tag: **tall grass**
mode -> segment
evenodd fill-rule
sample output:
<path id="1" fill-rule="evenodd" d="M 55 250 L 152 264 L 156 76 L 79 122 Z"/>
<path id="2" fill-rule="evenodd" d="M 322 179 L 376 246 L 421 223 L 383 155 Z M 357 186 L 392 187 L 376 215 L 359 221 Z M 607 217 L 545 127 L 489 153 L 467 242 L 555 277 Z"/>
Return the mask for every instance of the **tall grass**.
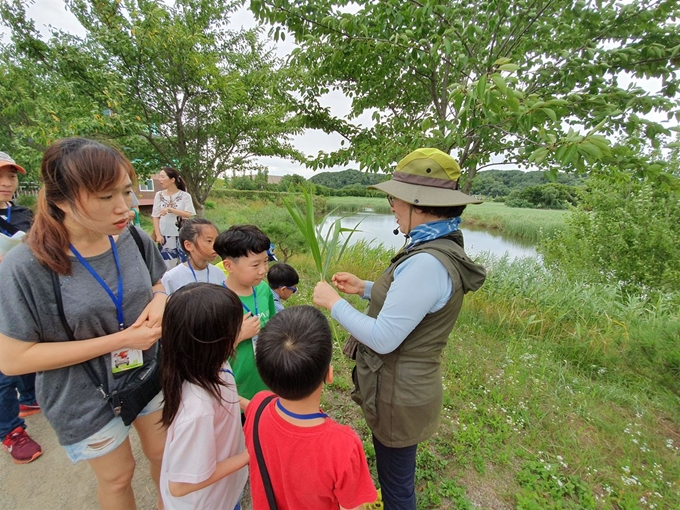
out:
<path id="1" fill-rule="evenodd" d="M 437 435 L 419 446 L 416 484 L 419 509 L 467 508 L 522 509 L 680 508 L 680 346 L 679 295 L 666 295 L 653 301 L 644 295 L 628 296 L 615 286 L 588 286 L 547 269 L 532 259 L 488 258 L 480 261 L 487 266 L 489 277 L 480 291 L 467 295 L 459 320 L 441 357 L 444 394 L 442 420 Z M 353 364 L 337 350 L 334 355 L 335 381 L 324 393 L 324 408 L 338 421 L 351 424 L 363 439 L 370 466 L 376 468 L 370 430 L 349 397 Z M 393 252 L 358 244 L 349 248 L 332 270 L 345 270 L 374 281 L 388 264 Z M 310 258 L 301 256 L 292 260 L 302 277 L 295 304 L 310 303 L 315 276 Z M 352 295 L 346 298 L 361 311 L 367 303 Z"/>
<path id="2" fill-rule="evenodd" d="M 304 205 L 301 209 L 290 199 L 284 198 L 283 203 L 303 237 L 310 251 L 318 273 L 321 280 L 326 280 L 329 267 L 341 258 L 351 239 L 352 233 L 356 231 L 356 227 L 352 229 L 342 227 L 341 219 L 337 219 L 324 235 L 321 228 L 327 217 L 335 211 L 329 213 L 318 222 L 315 218 L 314 195 L 305 188 L 301 188 L 304 199 Z M 344 233 L 348 233 L 344 242 L 340 244 L 340 236 Z"/>
<path id="3" fill-rule="evenodd" d="M 421 445 L 418 452 L 417 487 L 418 509 L 461 508 L 555 508 L 680 508 L 680 426 L 678 320 L 677 296 L 669 295 L 652 303 L 645 296 L 625 297 L 617 287 L 587 286 L 551 272 L 531 259 L 515 261 L 488 258 L 484 262 L 490 272 L 486 284 L 474 294 L 468 294 L 457 325 L 441 358 L 444 395 L 442 422 L 437 435 Z M 336 419 L 353 425 L 363 438 L 370 464 L 374 466 L 374 454 L 365 422 L 349 399 L 352 365 L 338 351 L 333 359 L 337 380 L 324 395 L 324 406 Z M 354 246 L 338 264 L 364 278 L 375 279 L 386 265 L 391 253 Z M 349 301 L 359 307 L 364 306 L 353 295 Z"/>
<path id="4" fill-rule="evenodd" d="M 489 229 L 497 229 L 510 236 L 516 236 L 533 242 L 537 242 L 547 236 L 551 236 L 560 231 L 564 228 L 567 211 L 559 210 L 528 209 L 507 207 L 504 203 L 487 202 L 482 204 L 468 206 L 463 214 L 463 228 L 467 225 L 483 227 Z"/>
<path id="5" fill-rule="evenodd" d="M 533 242 L 537 242 L 548 236 L 552 236 L 564 228 L 567 211 L 557 210 L 511 208 L 502 203 L 492 202 L 486 202 L 479 205 L 472 205 L 468 206 L 462 216 L 462 227 L 476 227 L 499 230 L 509 236 L 513 236 Z M 335 208 L 343 212 L 355 212 L 365 210 L 371 210 L 376 213 L 390 214 L 390 207 L 386 200 L 381 198 L 365 197 L 329 197 L 326 202 L 328 208 Z"/>

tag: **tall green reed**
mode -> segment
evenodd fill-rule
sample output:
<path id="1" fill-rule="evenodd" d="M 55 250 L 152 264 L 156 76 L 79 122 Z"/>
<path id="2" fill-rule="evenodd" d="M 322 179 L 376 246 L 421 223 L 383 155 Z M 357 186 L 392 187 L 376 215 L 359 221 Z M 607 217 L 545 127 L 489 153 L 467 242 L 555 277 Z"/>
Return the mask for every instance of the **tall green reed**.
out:
<path id="1" fill-rule="evenodd" d="M 322 230 L 322 226 L 329 215 L 333 214 L 336 210 L 332 210 L 317 222 L 315 218 L 314 195 L 302 186 L 301 191 L 303 195 L 304 203 L 302 209 L 289 197 L 283 198 L 283 203 L 308 245 L 318 273 L 321 280 L 326 280 L 329 268 L 335 265 L 342 257 L 349 244 L 352 234 L 357 231 L 358 224 L 353 228 L 342 227 L 340 218 L 335 221 L 325 234 Z M 344 243 L 340 244 L 340 237 L 342 233 L 347 233 Z"/>

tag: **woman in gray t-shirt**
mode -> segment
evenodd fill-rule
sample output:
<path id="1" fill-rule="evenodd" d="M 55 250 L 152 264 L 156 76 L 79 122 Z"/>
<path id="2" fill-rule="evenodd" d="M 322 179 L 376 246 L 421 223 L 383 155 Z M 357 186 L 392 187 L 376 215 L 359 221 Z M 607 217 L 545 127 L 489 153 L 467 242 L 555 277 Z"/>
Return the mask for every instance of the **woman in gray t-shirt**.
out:
<path id="1" fill-rule="evenodd" d="M 91 140 L 72 138 L 57 141 L 46 150 L 41 166 L 41 174 L 44 185 L 40 192 L 35 220 L 26 243 L 11 250 L 0 265 L 0 300 L 3 312 L 0 316 L 0 371 L 9 375 L 38 372 L 36 384 L 38 402 L 72 461 L 87 460 L 99 482 L 98 494 L 100 502 L 116 508 L 135 508 L 131 481 L 134 470 L 134 461 L 128 437 L 129 429 L 104 398 L 85 369 L 86 365 L 110 394 L 153 368 L 157 362 L 160 328 L 166 297 L 161 281 L 165 266 L 151 239 L 140 229 L 136 240 L 128 225 L 134 171 L 129 161 L 116 150 Z M 138 432 L 157 486 L 166 431 L 160 426 L 162 394 L 158 393 L 132 422 Z M 65 319 L 76 340 L 70 341 L 56 303 L 54 281 L 57 274 Z"/>

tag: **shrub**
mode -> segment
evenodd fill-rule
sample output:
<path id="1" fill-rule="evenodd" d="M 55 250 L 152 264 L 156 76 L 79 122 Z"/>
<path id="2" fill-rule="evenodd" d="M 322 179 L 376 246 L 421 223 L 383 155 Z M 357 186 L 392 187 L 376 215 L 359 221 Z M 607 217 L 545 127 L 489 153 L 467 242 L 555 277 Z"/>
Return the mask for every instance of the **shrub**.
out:
<path id="1" fill-rule="evenodd" d="M 37 196 L 33 195 L 20 195 L 16 198 L 15 202 L 19 205 L 23 206 L 35 211 L 37 204 Z"/>
<path id="2" fill-rule="evenodd" d="M 556 264 L 569 273 L 598 282 L 614 283 L 625 289 L 648 291 L 679 291 L 680 285 L 680 202 L 674 192 L 661 189 L 639 182 L 615 184 L 592 180 L 590 193 L 584 194 L 583 203 L 567 220 L 567 227 L 562 233 L 543 243 L 540 249 L 544 254 L 546 262 Z"/>
<path id="3" fill-rule="evenodd" d="M 578 188 L 564 184 L 554 183 L 549 184 L 529 186 L 520 190 L 514 190 L 507 196 L 506 203 L 509 207 L 535 208 L 546 209 L 566 209 L 570 205 L 577 205 L 578 201 Z"/>

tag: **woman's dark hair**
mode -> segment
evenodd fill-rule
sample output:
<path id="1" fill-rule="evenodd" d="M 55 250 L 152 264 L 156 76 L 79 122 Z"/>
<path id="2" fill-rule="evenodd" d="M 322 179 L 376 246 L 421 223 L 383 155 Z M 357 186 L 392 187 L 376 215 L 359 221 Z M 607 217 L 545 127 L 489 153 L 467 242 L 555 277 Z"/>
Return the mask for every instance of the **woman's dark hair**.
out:
<path id="1" fill-rule="evenodd" d="M 416 207 L 426 214 L 431 214 L 438 217 L 445 218 L 453 218 L 461 216 L 467 205 L 455 206 L 438 207 L 430 206 L 413 206 Z"/>
<path id="2" fill-rule="evenodd" d="M 177 170 L 171 167 L 164 167 L 159 170 L 165 172 L 169 179 L 175 179 L 175 184 L 179 190 L 186 191 L 186 183 Z"/>
<path id="3" fill-rule="evenodd" d="M 240 331 L 243 314 L 241 302 L 237 295 L 226 287 L 207 283 L 191 283 L 178 290 L 168 299 L 163 318 L 162 329 L 161 383 L 164 397 L 164 406 L 162 414 L 162 423 L 166 426 L 170 425 L 177 414 L 181 403 L 183 382 L 187 381 L 204 389 L 216 399 L 221 400 L 220 386 L 225 386 L 220 376 L 220 370 L 229 357 L 233 354 L 236 339 Z"/>
<path id="4" fill-rule="evenodd" d="M 279 262 L 270 267 L 267 277 L 270 288 L 275 289 L 287 286 L 296 286 L 299 282 L 299 275 L 293 267 L 285 263 Z"/>
<path id="5" fill-rule="evenodd" d="M 325 380 L 332 357 L 332 335 L 326 316 L 313 306 L 294 306 L 283 310 L 272 317 L 258 336 L 256 354 L 256 364 L 262 380 L 274 393 L 287 400 L 300 400 L 312 394 Z"/>
<path id="6" fill-rule="evenodd" d="M 67 255 L 70 241 L 68 232 L 64 224 L 65 214 L 58 205 L 67 203 L 77 208 L 83 194 L 91 194 L 110 189 L 118 183 L 126 173 L 135 182 L 135 172 L 129 160 L 115 148 L 84 138 L 65 138 L 57 141 L 47 148 L 42 159 L 40 172 L 43 185 L 39 193 L 35 220 L 26 240 L 39 262 L 59 274 L 65 275 L 71 273 L 71 263 Z"/>
<path id="7" fill-rule="evenodd" d="M 254 225 L 234 225 L 227 230 L 219 234 L 214 243 L 214 249 L 223 260 L 228 257 L 235 258 L 244 256 L 248 256 L 249 253 L 258 254 L 265 252 L 269 249 L 271 243 L 269 238 L 259 228 Z"/>
<path id="8" fill-rule="evenodd" d="M 192 219 L 186 219 L 182 221 L 182 226 L 179 232 L 179 237 L 180 245 L 186 252 L 185 242 L 190 242 L 195 243 L 197 238 L 200 236 L 205 226 L 211 226 L 217 230 L 214 224 L 209 220 L 202 218 L 194 218 Z"/>

